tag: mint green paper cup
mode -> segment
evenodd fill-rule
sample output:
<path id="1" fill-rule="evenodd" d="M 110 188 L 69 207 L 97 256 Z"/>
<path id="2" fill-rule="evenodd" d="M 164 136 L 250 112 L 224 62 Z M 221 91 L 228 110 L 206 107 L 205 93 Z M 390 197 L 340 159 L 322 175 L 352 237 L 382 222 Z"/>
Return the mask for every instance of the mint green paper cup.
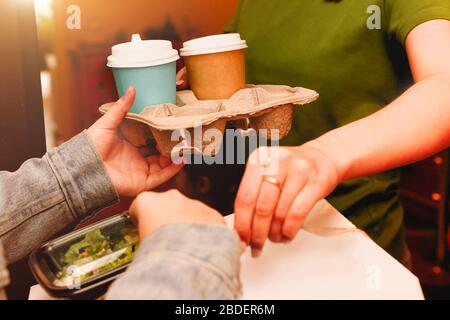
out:
<path id="1" fill-rule="evenodd" d="M 119 96 L 123 96 L 126 92 L 130 85 L 136 89 L 136 98 L 134 103 L 129 112 L 134 113 L 140 113 L 144 108 L 148 106 L 166 103 L 176 103 L 176 62 L 172 62 L 164 65 L 141 68 L 112 68 Z"/>
<path id="2" fill-rule="evenodd" d="M 129 112 L 139 114 L 146 107 L 166 103 L 176 104 L 176 62 L 179 58 L 178 52 L 172 47 L 171 41 L 159 40 L 148 40 L 144 41 L 140 39 L 139 35 L 133 35 L 132 41 L 130 42 L 117 45 L 112 48 L 112 54 L 108 59 L 108 66 L 112 68 L 116 86 L 119 96 L 123 96 L 129 87 L 132 86 L 136 89 L 136 98 L 132 107 Z"/>

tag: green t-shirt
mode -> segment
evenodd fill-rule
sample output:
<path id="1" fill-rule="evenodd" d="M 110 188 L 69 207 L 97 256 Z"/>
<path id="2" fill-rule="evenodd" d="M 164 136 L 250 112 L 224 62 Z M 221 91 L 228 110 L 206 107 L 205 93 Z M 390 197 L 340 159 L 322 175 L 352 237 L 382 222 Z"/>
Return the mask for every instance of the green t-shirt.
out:
<path id="1" fill-rule="evenodd" d="M 347 0 L 337 1 L 315 0 L 240 0 L 236 14 L 225 31 L 239 32 L 249 45 L 246 56 L 248 82 L 260 84 L 280 84 L 313 88 L 322 95 L 316 103 L 297 109 L 292 130 L 284 143 L 288 145 L 299 145 L 326 132 L 371 114 L 390 103 L 412 82 L 404 46 L 407 35 L 414 27 L 426 21 L 439 18 L 450 19 L 450 0 Z M 364 229 L 378 244 L 397 258 L 401 258 L 405 248 L 405 239 L 403 223 L 403 211 L 398 194 L 399 170 L 347 182 L 337 188 L 329 198 L 330 202 L 360 228 Z"/>

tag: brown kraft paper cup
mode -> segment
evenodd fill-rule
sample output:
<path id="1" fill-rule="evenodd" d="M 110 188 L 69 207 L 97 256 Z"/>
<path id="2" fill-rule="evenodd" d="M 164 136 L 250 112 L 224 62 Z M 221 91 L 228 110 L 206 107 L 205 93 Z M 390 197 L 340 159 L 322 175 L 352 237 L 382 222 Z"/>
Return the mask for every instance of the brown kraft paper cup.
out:
<path id="1" fill-rule="evenodd" d="M 245 70 L 245 54 L 244 49 L 217 53 L 197 55 L 188 56 L 184 57 L 189 79 L 190 85 L 194 93 L 199 100 L 211 100 L 228 99 L 238 91 L 246 87 Z"/>

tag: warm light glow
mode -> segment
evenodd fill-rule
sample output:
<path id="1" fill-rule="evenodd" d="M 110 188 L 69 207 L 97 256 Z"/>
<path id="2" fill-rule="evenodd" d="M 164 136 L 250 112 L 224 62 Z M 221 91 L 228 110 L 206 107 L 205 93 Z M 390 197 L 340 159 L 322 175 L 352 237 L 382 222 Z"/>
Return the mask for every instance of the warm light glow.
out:
<path id="1" fill-rule="evenodd" d="M 39 17 L 48 18 L 52 18 L 53 13 L 52 10 L 52 0 L 34 0 L 34 3 L 36 14 Z"/>

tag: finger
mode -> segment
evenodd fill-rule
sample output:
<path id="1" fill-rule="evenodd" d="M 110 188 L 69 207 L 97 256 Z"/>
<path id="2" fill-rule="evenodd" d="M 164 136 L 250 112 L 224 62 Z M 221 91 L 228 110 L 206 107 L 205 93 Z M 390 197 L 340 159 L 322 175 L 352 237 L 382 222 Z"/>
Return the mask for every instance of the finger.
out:
<path id="1" fill-rule="evenodd" d="M 149 173 L 147 180 L 146 188 L 147 190 L 151 190 L 157 187 L 166 182 L 172 178 L 182 169 L 184 165 L 182 164 L 178 165 L 176 164 L 172 164 L 168 166 L 159 170 L 158 171 L 153 173 Z"/>
<path id="2" fill-rule="evenodd" d="M 161 156 L 159 152 L 154 148 L 150 148 L 147 146 L 145 147 L 139 147 L 139 149 L 138 149 L 140 153 L 144 158 L 148 158 L 153 156 L 157 156 L 159 157 Z"/>
<path id="3" fill-rule="evenodd" d="M 150 192 L 143 192 L 137 196 L 131 204 L 129 209 L 128 211 L 131 217 L 135 219 L 137 219 L 137 214 L 139 211 L 141 206 L 144 201 L 143 199 L 146 199 L 152 196 L 152 193 Z"/>
<path id="4" fill-rule="evenodd" d="M 136 92 L 133 87 L 129 87 L 124 96 L 121 97 L 110 109 L 104 116 L 102 120 L 102 124 L 105 129 L 116 129 L 120 124 L 123 120 L 126 115 L 133 104 L 135 98 Z"/>
<path id="5" fill-rule="evenodd" d="M 131 204 L 128 210 L 128 212 L 133 222 L 136 224 L 138 223 L 137 216 L 137 205 L 136 198 Z"/>
<path id="6" fill-rule="evenodd" d="M 139 147 L 138 150 L 143 157 L 146 158 L 151 157 L 149 156 L 153 155 L 151 150 L 147 147 L 146 146 L 144 147 Z"/>
<path id="7" fill-rule="evenodd" d="M 185 78 L 186 78 L 187 73 L 187 69 L 188 68 L 184 67 L 183 68 L 179 70 L 176 76 L 176 80 L 177 82 L 179 81 L 183 81 L 183 83 Z"/>
<path id="8" fill-rule="evenodd" d="M 287 179 L 284 184 L 279 199 L 272 222 L 271 228 L 269 234 L 270 240 L 277 243 L 282 241 L 283 236 L 282 233 L 282 226 L 295 199 L 305 185 L 307 180 L 306 175 L 287 175 Z"/>
<path id="9" fill-rule="evenodd" d="M 172 163 L 171 159 L 165 157 L 158 154 L 159 155 L 151 155 L 146 158 L 146 160 L 149 165 L 149 170 L 151 174 L 157 172 L 166 167 L 170 166 Z"/>
<path id="10" fill-rule="evenodd" d="M 254 257 L 258 257 L 261 254 L 264 244 L 268 237 L 273 216 L 279 199 L 280 191 L 279 187 L 266 181 L 263 181 L 260 190 L 257 200 L 252 224 L 251 241 L 252 253 Z"/>
<path id="11" fill-rule="evenodd" d="M 275 216 L 273 217 L 269 233 L 269 240 L 275 243 L 281 243 L 283 238 L 282 233 L 283 222 L 287 215 L 287 212 L 282 218 L 278 217 L 276 218 Z"/>
<path id="12" fill-rule="evenodd" d="M 149 171 L 150 175 L 153 174 L 154 174 L 161 170 L 162 168 L 160 164 L 160 156 L 158 155 L 154 155 L 146 158 L 146 160 L 149 165 Z"/>
<path id="13" fill-rule="evenodd" d="M 186 67 L 184 67 L 177 73 L 176 80 L 176 84 L 179 90 L 180 89 L 184 89 L 188 88 L 189 84 L 188 83 L 187 71 Z"/>
<path id="14" fill-rule="evenodd" d="M 132 220 L 138 227 L 140 235 L 148 233 L 141 231 L 146 225 L 140 221 L 139 221 L 143 214 L 148 214 L 148 205 L 149 203 L 153 204 L 157 203 L 158 199 L 160 196 L 159 194 L 151 192 L 144 192 L 139 194 L 132 203 L 128 211 L 129 214 Z"/>
<path id="15" fill-rule="evenodd" d="M 290 239 L 294 239 L 298 232 L 302 227 L 306 218 L 308 213 L 311 211 L 318 200 L 317 197 L 317 192 L 315 187 L 307 185 L 300 193 L 296 198 L 293 203 L 284 222 L 282 229 L 282 233 L 285 238 Z"/>
<path id="16" fill-rule="evenodd" d="M 187 80 L 179 80 L 178 82 L 177 80 L 176 87 L 177 85 L 177 90 L 185 90 L 189 88 L 189 85 Z"/>
<path id="17" fill-rule="evenodd" d="M 262 182 L 262 178 L 260 166 L 256 163 L 251 163 L 249 160 L 237 194 L 235 202 L 235 219 L 234 226 L 242 241 L 244 241 L 247 245 L 250 244 L 251 236 L 251 231 L 253 214 L 259 192 L 259 189 Z"/>
<path id="18" fill-rule="evenodd" d="M 160 156 L 159 161 L 160 167 L 163 168 L 164 168 L 172 164 L 172 160 L 169 158 L 164 156 Z"/>

